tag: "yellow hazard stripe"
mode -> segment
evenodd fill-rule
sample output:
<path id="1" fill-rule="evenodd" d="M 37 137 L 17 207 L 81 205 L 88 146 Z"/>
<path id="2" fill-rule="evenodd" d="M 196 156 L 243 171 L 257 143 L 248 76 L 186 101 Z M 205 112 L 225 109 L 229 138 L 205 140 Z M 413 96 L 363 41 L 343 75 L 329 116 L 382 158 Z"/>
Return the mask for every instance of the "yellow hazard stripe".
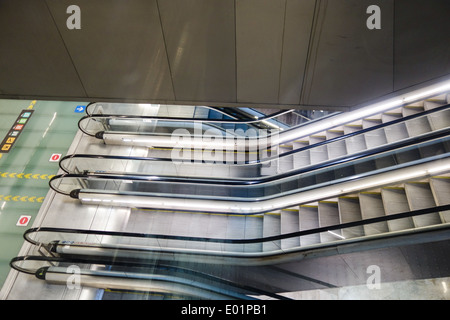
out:
<path id="1" fill-rule="evenodd" d="M 34 105 L 36 104 L 36 100 L 33 100 L 30 104 L 27 109 L 33 109 Z"/>
<path id="2" fill-rule="evenodd" d="M 0 172 L 0 177 L 3 178 L 10 178 L 27 179 L 44 180 L 48 180 L 52 179 L 55 175 L 43 174 L 25 173 L 7 172 Z"/>
<path id="3" fill-rule="evenodd" d="M 23 202 L 42 203 L 44 200 L 45 196 L 41 197 L 36 196 L 32 196 L 12 195 L 0 195 L 0 201 L 4 201 L 9 202 L 7 201 L 19 202 Z"/>

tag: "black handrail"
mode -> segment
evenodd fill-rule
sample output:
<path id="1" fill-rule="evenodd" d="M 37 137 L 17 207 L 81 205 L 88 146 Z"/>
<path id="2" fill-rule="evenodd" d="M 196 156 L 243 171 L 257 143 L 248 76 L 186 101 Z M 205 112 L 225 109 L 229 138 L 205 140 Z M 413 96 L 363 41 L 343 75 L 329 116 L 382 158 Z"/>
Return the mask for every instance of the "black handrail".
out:
<path id="1" fill-rule="evenodd" d="M 98 131 L 96 134 L 92 134 L 86 131 L 81 125 L 82 122 L 87 119 L 103 118 L 126 119 L 133 119 L 156 120 L 170 121 L 183 122 L 193 122 L 216 123 L 241 124 L 245 124 L 252 125 L 256 123 L 272 119 L 284 114 L 291 112 L 291 110 L 283 110 L 261 118 L 248 120 L 243 119 L 239 120 L 229 119 L 220 119 L 198 118 L 184 118 L 170 117 L 148 116 L 119 115 L 111 114 L 96 114 L 83 116 L 78 122 L 78 127 L 84 134 L 95 137 L 99 136 Z"/>
<path id="2" fill-rule="evenodd" d="M 381 128 L 386 124 L 395 124 L 399 122 L 405 121 L 418 117 L 430 114 L 434 112 L 437 112 L 447 108 L 450 106 L 448 103 L 446 105 L 422 112 L 419 114 L 415 114 L 397 119 L 394 120 L 387 123 L 381 124 L 373 127 L 360 130 L 356 132 L 350 133 L 349 136 L 355 135 L 369 131 L 373 128 L 377 129 Z M 300 127 L 310 124 L 310 122 L 306 122 L 299 125 L 291 127 L 283 131 L 283 133 L 298 129 Z M 241 141 L 251 140 L 256 138 L 248 137 L 242 137 Z M 269 134 L 263 138 L 269 139 L 272 134 Z M 319 118 L 320 121 L 325 120 L 329 117 Z M 285 143 L 291 141 L 293 141 L 298 138 L 295 138 L 288 141 L 282 142 Z M 335 141 L 340 140 L 341 137 L 337 137 Z M 334 116 L 337 114 L 333 114 L 329 116 Z M 331 128 L 337 125 L 329 127 Z M 102 133 L 104 132 L 99 132 Z"/>
<path id="3" fill-rule="evenodd" d="M 150 120 L 154 119 L 155 120 L 159 120 L 152 116 L 138 116 L 116 115 L 106 115 L 104 114 L 102 115 L 84 116 L 79 120 L 78 125 L 79 129 L 85 134 L 90 136 L 94 136 L 98 138 L 102 137 L 104 131 L 97 132 L 96 134 L 92 134 L 85 131 L 81 126 L 81 122 L 89 118 L 97 117 L 101 118 L 112 117 L 116 118 L 143 119 Z M 297 125 L 283 130 L 283 132 L 287 132 L 310 124 L 314 122 L 326 120 L 327 119 L 341 114 L 338 112 L 326 116 Z M 189 122 L 197 121 L 206 122 L 204 123 L 213 122 L 218 122 L 231 123 L 238 120 L 215 119 L 211 119 L 199 120 L 196 118 L 176 118 L 173 120 L 180 121 L 191 121 Z M 245 120 L 250 122 L 248 123 L 255 123 L 260 122 L 266 119 L 256 120 Z M 242 138 L 246 140 L 250 140 L 252 138 L 246 137 Z M 291 110 L 283 111 L 279 114 L 286 112 L 291 112 Z M 272 116 L 268 116 L 267 119 L 273 118 Z M 164 117 L 160 119 L 167 119 L 167 117 Z"/>

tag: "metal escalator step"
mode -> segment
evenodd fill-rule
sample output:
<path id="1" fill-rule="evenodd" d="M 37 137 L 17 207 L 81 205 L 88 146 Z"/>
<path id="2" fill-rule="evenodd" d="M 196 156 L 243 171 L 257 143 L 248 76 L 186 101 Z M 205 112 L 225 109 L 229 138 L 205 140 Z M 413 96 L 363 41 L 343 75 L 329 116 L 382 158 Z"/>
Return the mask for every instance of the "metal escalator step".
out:
<path id="1" fill-rule="evenodd" d="M 435 201 L 437 205 L 441 205 L 450 204 L 450 176 L 437 176 L 430 178 L 430 185 Z M 450 223 L 450 210 L 446 210 L 448 211 L 443 211 L 439 213 L 443 223 Z"/>
<path id="2" fill-rule="evenodd" d="M 300 231 L 299 220 L 299 212 L 298 208 L 291 208 L 289 209 L 285 209 L 281 210 L 281 234 L 285 234 Z M 281 239 L 281 248 L 285 249 L 286 248 L 297 247 L 300 245 L 300 241 L 299 237 L 292 237 L 294 238 Z"/>
<path id="3" fill-rule="evenodd" d="M 339 197 L 338 202 L 339 213 L 340 223 L 345 223 L 359 221 L 362 219 L 360 204 L 358 197 L 352 197 L 348 196 L 346 197 Z M 355 237 L 364 236 L 364 231 L 363 226 L 358 226 L 342 229 L 342 234 L 346 239 Z"/>
<path id="4" fill-rule="evenodd" d="M 436 97 L 432 99 L 428 99 L 424 101 L 424 110 L 430 110 L 449 103 L 450 102 L 446 101 L 446 97 L 444 96 L 440 96 L 442 97 Z"/>
<path id="5" fill-rule="evenodd" d="M 293 155 L 293 168 L 301 168 L 303 167 L 311 164 L 310 157 L 310 151 L 308 150 L 305 150 L 297 152 Z M 309 141 L 296 141 L 294 142 L 293 143 L 293 148 L 297 150 L 305 147 L 309 145 Z"/>
<path id="6" fill-rule="evenodd" d="M 373 218 L 382 217 L 386 215 L 382 201 L 381 192 L 360 192 L 359 198 L 361 209 L 361 213 L 362 219 L 369 219 Z M 370 235 L 376 234 L 385 233 L 389 231 L 388 227 L 387 222 L 379 222 L 375 223 L 367 224 L 363 226 L 365 234 Z"/>
<path id="7" fill-rule="evenodd" d="M 434 207 L 436 203 L 434 199 L 429 182 L 410 182 L 405 184 L 405 189 L 409 204 L 411 210 L 416 210 Z M 438 212 L 419 216 L 413 216 L 414 223 L 416 227 L 420 227 L 439 224 L 441 223 L 441 220 Z"/>
<path id="8" fill-rule="evenodd" d="M 433 130 L 437 130 L 449 127 L 450 125 L 450 110 L 444 110 L 439 112 L 430 114 L 427 116 L 430 123 L 431 127 Z"/>
<path id="9" fill-rule="evenodd" d="M 401 107 L 393 109 L 392 109 L 384 112 L 383 115 L 402 115 L 403 113 L 403 108 Z"/>
<path id="10" fill-rule="evenodd" d="M 344 140 L 339 140 L 329 143 L 327 146 L 328 158 L 330 159 L 334 159 L 341 156 L 345 156 L 347 154 L 347 150 L 346 145 Z"/>
<path id="11" fill-rule="evenodd" d="M 310 149 L 310 159 L 312 164 L 314 164 L 322 162 L 328 160 L 328 155 L 327 146 L 319 146 L 312 149 Z"/>
<path id="12" fill-rule="evenodd" d="M 404 188 L 392 187 L 386 187 L 381 189 L 383 204 L 385 209 L 386 215 L 388 215 L 410 211 L 406 195 Z M 392 220 L 388 221 L 389 231 L 396 231 L 414 228 L 414 224 L 412 218 L 408 217 L 409 218 L 404 218 Z"/>
<path id="13" fill-rule="evenodd" d="M 226 238 L 231 239 L 241 239 L 245 238 L 245 219 L 257 219 L 261 220 L 261 218 L 257 216 L 254 217 L 250 216 L 245 217 L 233 215 L 227 215 L 226 234 Z M 225 251 L 235 251 L 242 252 L 244 245 L 240 244 L 224 244 L 223 246 Z M 194 220 L 193 223 L 197 223 Z"/>
<path id="14" fill-rule="evenodd" d="M 419 104 L 420 105 L 408 105 L 403 107 L 403 111 L 402 113 L 403 117 L 404 117 L 422 112 L 424 111 L 424 106 Z"/>
<path id="15" fill-rule="evenodd" d="M 319 223 L 320 227 L 324 227 L 339 224 L 339 216 L 338 201 L 319 201 L 318 208 L 319 219 Z M 320 232 L 320 239 L 322 243 L 333 241 L 340 239 L 341 234 L 341 230 L 331 230 L 331 232 Z"/>
<path id="16" fill-rule="evenodd" d="M 408 163 L 409 162 L 414 161 L 421 158 L 422 157 L 421 152 L 421 150 L 416 149 L 408 150 L 402 149 L 404 150 L 401 150 L 395 154 L 395 158 L 398 164 Z"/>
<path id="17" fill-rule="evenodd" d="M 344 130 L 342 126 L 338 127 L 336 127 L 328 130 L 326 131 L 326 135 L 328 139 L 338 136 L 344 135 Z"/>
<path id="18" fill-rule="evenodd" d="M 345 140 L 346 145 L 347 153 L 350 154 L 360 151 L 366 150 L 367 148 L 366 142 L 364 136 L 365 135 L 355 135 L 357 136 L 353 136 L 346 139 Z"/>
<path id="19" fill-rule="evenodd" d="M 259 238 L 263 237 L 264 223 L 262 216 L 247 216 L 243 219 L 245 219 L 245 239 Z M 244 252 L 260 252 L 263 248 L 262 243 L 252 243 L 250 244 L 244 244 Z"/>
<path id="20" fill-rule="evenodd" d="M 368 149 L 376 147 L 383 145 L 387 143 L 386 132 L 385 134 L 384 128 L 380 128 L 375 130 L 374 130 L 364 133 L 365 142 Z"/>
<path id="21" fill-rule="evenodd" d="M 387 140 L 389 143 L 394 142 L 396 142 L 400 140 L 405 139 L 409 137 L 407 129 L 405 124 L 403 123 L 397 123 L 397 124 L 385 127 L 385 132 Z"/>
<path id="22" fill-rule="evenodd" d="M 263 237 L 267 237 L 271 236 L 280 235 L 281 231 L 281 214 L 278 212 L 272 212 L 268 213 L 265 213 L 263 219 Z M 274 240 L 276 241 L 265 242 L 262 244 L 263 248 L 263 251 L 270 251 L 279 250 L 281 247 L 281 240 Z"/>
<path id="23" fill-rule="evenodd" d="M 418 117 L 420 118 L 411 119 L 405 123 L 408 133 L 410 137 L 417 136 L 421 134 L 426 133 L 432 131 L 430 123 L 426 117 Z"/>
<path id="24" fill-rule="evenodd" d="M 371 128 L 372 127 L 378 125 L 382 123 L 381 116 L 381 114 L 378 118 L 372 117 L 374 118 L 369 118 L 363 119 L 362 126 L 363 129 Z"/>
<path id="25" fill-rule="evenodd" d="M 309 230 L 319 228 L 318 207 L 317 205 L 301 205 L 299 208 L 299 225 L 300 231 Z M 300 236 L 300 245 L 305 246 L 320 243 L 320 238 L 319 234 L 309 234 L 311 235 Z"/>

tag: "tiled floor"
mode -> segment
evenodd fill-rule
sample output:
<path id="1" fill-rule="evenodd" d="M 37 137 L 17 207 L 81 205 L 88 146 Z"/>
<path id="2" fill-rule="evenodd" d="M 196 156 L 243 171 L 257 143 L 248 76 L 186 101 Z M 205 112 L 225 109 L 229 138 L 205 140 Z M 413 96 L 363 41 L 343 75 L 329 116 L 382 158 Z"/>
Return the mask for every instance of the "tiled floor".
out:
<path id="1" fill-rule="evenodd" d="M 25 100 L 0 100 L 0 142 L 7 135 L 23 110 L 30 109 L 35 110 L 17 140 L 8 153 L 1 154 L 0 163 L 0 289 L 9 273 L 9 261 L 16 256 L 22 245 L 23 241 L 22 234 L 27 228 L 31 227 L 43 200 L 49 190 L 48 183 L 50 178 L 58 172 L 58 162 L 51 162 L 50 159 L 53 154 L 65 154 L 71 143 L 78 129 L 77 122 L 83 114 L 75 111 L 78 106 L 87 104 L 80 102 L 35 101 Z M 21 216 L 30 216 L 27 226 L 17 226 Z"/>

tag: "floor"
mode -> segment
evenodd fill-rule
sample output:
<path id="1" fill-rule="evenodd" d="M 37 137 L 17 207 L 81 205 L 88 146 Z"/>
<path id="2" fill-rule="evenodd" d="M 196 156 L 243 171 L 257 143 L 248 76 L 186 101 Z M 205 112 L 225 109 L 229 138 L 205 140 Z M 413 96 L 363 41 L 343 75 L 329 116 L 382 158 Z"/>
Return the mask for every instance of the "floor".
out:
<path id="1" fill-rule="evenodd" d="M 65 155 L 78 129 L 77 122 L 83 114 L 82 109 L 76 107 L 86 105 L 86 103 L 73 102 L 16 100 L 0 100 L 0 141 L 11 134 L 13 128 L 25 110 L 31 113 L 17 139 L 8 152 L 0 154 L 0 289 L 9 273 L 9 261 L 17 255 L 23 243 L 22 233 L 31 226 L 49 189 L 48 184 L 50 178 L 58 172 L 59 167 L 57 161 L 51 161 L 52 155 Z M 54 156 L 55 160 L 59 156 Z"/>

